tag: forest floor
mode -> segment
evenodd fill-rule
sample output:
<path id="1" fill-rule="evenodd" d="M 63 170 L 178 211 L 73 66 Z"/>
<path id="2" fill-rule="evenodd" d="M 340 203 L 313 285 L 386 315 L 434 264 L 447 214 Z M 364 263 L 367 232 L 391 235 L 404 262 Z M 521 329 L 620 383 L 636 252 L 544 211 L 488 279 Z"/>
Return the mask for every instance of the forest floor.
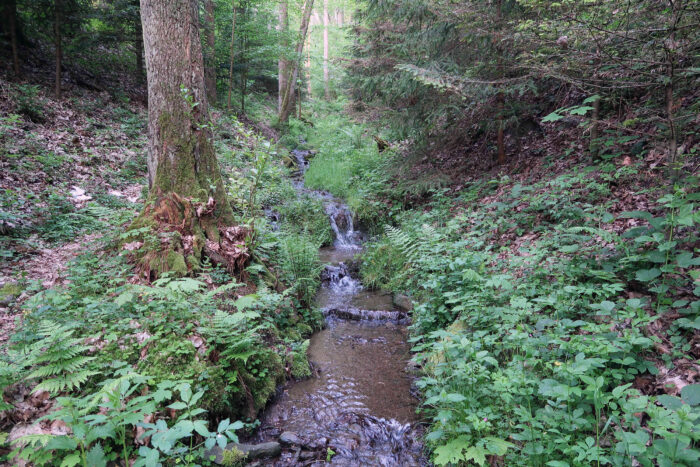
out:
<path id="1" fill-rule="evenodd" d="M 62 420 L 37 420 L 46 415 L 60 417 L 57 395 L 77 397 L 107 391 L 126 363 L 133 373 L 128 377 L 133 385 L 156 384 L 177 388 L 185 399 L 192 383 L 199 406 L 218 430 L 209 435 L 236 438 L 233 430 L 252 429 L 257 414 L 286 379 L 310 376 L 304 342 L 321 324 L 321 315 L 309 307 L 304 294 L 298 288 L 295 274 L 305 274 L 304 265 L 295 264 L 294 247 L 310 254 L 308 268 L 316 272 L 305 282 L 312 288 L 318 285 L 317 245 L 332 239 L 325 211 L 319 201 L 299 199 L 285 165 L 292 162 L 260 133 L 274 136 L 274 131 L 264 124 L 243 124 L 235 118 L 214 111 L 216 150 L 235 213 L 242 219 L 251 211 L 257 215 L 256 258 L 238 278 L 208 261 L 189 278 L 165 277 L 155 282 L 136 273 L 126 226 L 141 212 L 147 188 L 145 159 L 146 107 L 119 94 L 74 87 L 58 102 L 40 85 L 0 80 L 0 145 L 2 149 L 0 187 L 0 346 L 0 383 L 5 393 L 0 405 L 0 461 L 8 454 L 18 437 L 30 435 L 30 444 L 9 456 L 18 462 L 45 463 L 48 452 L 50 465 L 61 457 L 53 449 L 39 450 L 48 435 L 63 436 L 74 431 Z M 44 377 L 47 388 L 32 373 L 45 351 L 70 344 L 73 350 L 62 349 L 58 365 L 73 365 L 63 381 Z M 173 413 L 143 406 L 142 420 L 173 419 Z M 160 446 L 161 459 L 183 456 L 179 441 L 167 448 Z M 263 207 L 274 209 L 278 216 L 275 228 L 264 219 Z M 115 459 L 108 437 L 97 444 Z M 204 437 L 186 452 L 204 450 Z M 136 456 L 141 442 L 127 448 Z M 256 174 L 261 174 L 265 186 L 257 186 Z M 223 419 L 244 420 L 226 425 Z M 79 352 L 79 363 L 69 359 Z M 151 461 L 155 451 L 144 451 Z"/>

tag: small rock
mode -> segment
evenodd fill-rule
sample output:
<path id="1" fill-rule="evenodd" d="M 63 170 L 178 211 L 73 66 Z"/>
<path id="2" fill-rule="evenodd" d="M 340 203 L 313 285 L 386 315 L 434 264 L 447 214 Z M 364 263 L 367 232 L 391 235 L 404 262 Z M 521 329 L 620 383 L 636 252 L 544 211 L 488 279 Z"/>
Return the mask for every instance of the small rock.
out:
<path id="1" fill-rule="evenodd" d="M 405 311 L 411 311 L 413 308 L 413 303 L 410 297 L 404 294 L 394 294 L 392 299 L 393 305 Z"/>
<path id="2" fill-rule="evenodd" d="M 247 444 L 229 443 L 225 449 L 230 450 L 237 449 L 247 455 L 247 459 L 252 460 L 252 459 L 277 457 L 281 452 L 281 445 L 277 442 L 266 442 L 268 443 L 254 444 Z M 224 450 L 217 446 L 204 452 L 204 458 L 208 460 L 211 456 L 215 456 L 214 463 L 222 465 L 223 459 L 223 452 Z"/>
<path id="3" fill-rule="evenodd" d="M 281 434 L 279 438 L 279 442 L 286 445 L 292 445 L 299 446 L 303 445 L 303 441 L 293 432 L 289 431 L 286 431 Z"/>

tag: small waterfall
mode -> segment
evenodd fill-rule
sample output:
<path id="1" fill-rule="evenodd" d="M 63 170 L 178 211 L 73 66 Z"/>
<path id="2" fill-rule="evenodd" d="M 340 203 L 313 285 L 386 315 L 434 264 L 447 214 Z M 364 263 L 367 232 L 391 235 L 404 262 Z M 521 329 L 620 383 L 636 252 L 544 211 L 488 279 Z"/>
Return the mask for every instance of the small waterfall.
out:
<path id="1" fill-rule="evenodd" d="M 291 151 L 292 156 L 296 159 L 299 173 L 302 177 L 308 168 L 310 162 L 306 158 L 311 152 L 307 150 L 303 150 L 295 149 Z"/>
<path id="2" fill-rule="evenodd" d="M 340 248 L 357 249 L 361 248 L 360 243 L 359 233 L 355 231 L 354 226 L 353 214 L 347 206 L 341 203 L 328 203 L 326 206 L 326 213 L 328 214 L 333 232 L 335 236 L 335 247 Z"/>
<path id="3" fill-rule="evenodd" d="M 335 294 L 352 295 L 363 289 L 360 281 L 352 277 L 346 264 L 342 262 L 335 265 L 327 265 L 321 275 L 322 280 Z"/>

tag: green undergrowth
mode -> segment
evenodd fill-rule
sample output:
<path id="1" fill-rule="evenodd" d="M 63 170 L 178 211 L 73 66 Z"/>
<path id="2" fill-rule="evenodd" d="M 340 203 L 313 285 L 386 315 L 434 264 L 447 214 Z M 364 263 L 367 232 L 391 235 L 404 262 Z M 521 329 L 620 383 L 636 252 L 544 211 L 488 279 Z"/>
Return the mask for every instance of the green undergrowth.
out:
<path id="1" fill-rule="evenodd" d="M 11 307 L 18 313 L 16 329 L 0 359 L 0 410 L 11 414 L 18 410 L 15 395 L 46 391 L 57 409 L 40 421 L 60 420 L 71 429 L 67 434 L 40 434 L 23 437 L 18 444 L 0 444 L 0 461 L 24 459 L 35 465 L 101 465 L 130 458 L 138 466 L 165 464 L 201 465 L 210 462 L 202 457 L 203 449 L 237 440 L 237 433 L 255 427 L 257 415 L 288 375 L 301 379 L 310 375 L 306 352 L 309 335 L 321 324 L 321 314 L 310 305 L 319 283 L 318 248 L 333 238 L 320 202 L 298 198 L 283 162 L 285 153 L 232 117 L 223 116 L 214 124 L 217 153 L 237 222 L 248 226 L 253 232 L 245 242 L 252 257 L 243 275 L 236 276 L 206 260 L 185 277 L 167 273 L 151 284 L 133 279 L 132 249 L 122 248 L 131 239 L 124 229 L 139 212 L 140 205 L 95 189 L 89 193 L 93 198 L 82 207 L 70 202 L 63 190 L 47 195 L 46 213 L 37 224 L 16 222 L 9 245 L 31 245 L 32 234 L 55 246 L 84 233 L 100 233 L 63 271 L 67 283 L 45 290 L 40 281 L 19 273 L 11 287 L 21 289 L 31 298 Z M 127 165 L 109 175 L 130 184 L 143 179 L 143 151 L 136 166 Z M 3 216 L 25 216 L 28 221 L 36 218 L 34 211 L 3 211 Z M 24 191 L 19 197 L 7 196 L 8 202 L 30 198 Z M 139 436 L 151 439 L 146 444 L 135 438 Z"/>
<path id="2" fill-rule="evenodd" d="M 394 155 L 391 148 L 380 154 L 374 141 L 370 136 L 368 127 L 352 121 L 342 112 L 346 103 L 342 98 L 332 102 L 314 102 L 313 113 L 314 127 L 304 126 L 295 120 L 290 123 L 289 139 L 306 141 L 316 152 L 305 175 L 306 186 L 313 189 L 325 190 L 337 197 L 346 201 L 355 214 L 357 220 L 371 230 L 376 219 L 387 214 L 387 205 L 379 198 L 388 190 L 391 164 Z"/>
<path id="3" fill-rule="evenodd" d="M 697 253 L 698 215 L 698 177 L 689 177 L 673 187 L 659 181 L 644 181 L 637 168 L 605 163 L 539 180 L 516 183 L 506 178 L 470 183 L 457 192 L 438 192 L 424 210 L 404 211 L 367 250 L 362 257 L 361 275 L 366 285 L 410 294 L 417 303 L 411 328 L 416 360 L 425 370 L 418 384 L 424 395 L 423 411 L 432 421 L 426 440 L 437 465 L 475 464 L 568 466 L 579 465 L 697 465 L 700 460 L 698 421 L 700 417 L 700 386 L 687 370 L 698 357 L 694 344 L 700 324 L 700 290 Z M 616 198 L 614 188 L 629 185 L 647 208 L 643 211 L 625 211 L 626 203 Z"/>

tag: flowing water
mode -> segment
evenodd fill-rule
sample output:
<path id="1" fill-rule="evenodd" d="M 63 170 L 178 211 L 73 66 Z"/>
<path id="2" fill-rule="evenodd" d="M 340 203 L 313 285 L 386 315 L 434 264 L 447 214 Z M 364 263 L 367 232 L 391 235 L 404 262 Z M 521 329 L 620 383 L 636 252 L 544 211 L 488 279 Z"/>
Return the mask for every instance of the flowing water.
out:
<path id="1" fill-rule="evenodd" d="M 335 237 L 334 246 L 321 250 L 321 259 L 327 265 L 322 275 L 323 284 L 317 296 L 317 304 L 326 318 L 326 327 L 312 336 L 309 351 L 314 374 L 310 379 L 288 384 L 261 417 L 261 425 L 253 440 L 258 442 L 276 440 L 284 432 L 293 432 L 298 439 L 284 450 L 279 458 L 264 465 L 325 465 L 329 450 L 334 452 L 329 464 L 340 466 L 426 466 L 421 450 L 419 421 L 415 412 L 417 400 L 412 393 L 412 378 L 406 370 L 410 357 L 406 326 L 407 318 L 405 313 L 394 308 L 390 296 L 366 290 L 355 276 L 352 259 L 361 249 L 361 232 L 355 231 L 352 212 L 346 206 L 325 193 L 310 192 L 323 199 Z M 293 151 L 300 168 L 301 181 L 297 181 L 297 189 L 307 191 L 303 186 L 303 172 L 307 166 L 306 151 Z"/>

